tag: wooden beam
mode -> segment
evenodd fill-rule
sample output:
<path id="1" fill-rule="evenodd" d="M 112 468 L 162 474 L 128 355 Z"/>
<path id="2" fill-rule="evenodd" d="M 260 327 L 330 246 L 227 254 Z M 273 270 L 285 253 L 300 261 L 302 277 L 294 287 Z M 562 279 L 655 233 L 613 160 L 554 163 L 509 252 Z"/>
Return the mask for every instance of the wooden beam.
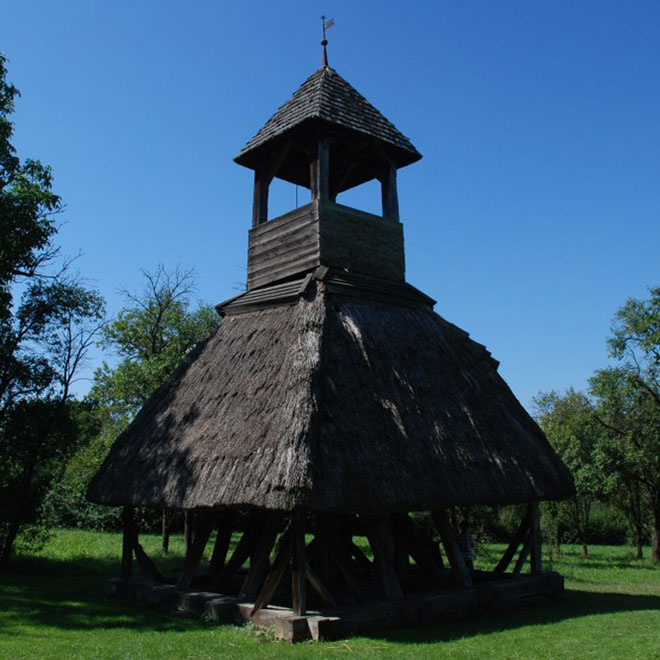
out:
<path id="1" fill-rule="evenodd" d="M 413 520 L 406 514 L 403 523 L 403 527 L 408 538 L 408 549 L 416 564 L 424 571 L 435 577 L 440 577 L 442 568 L 441 557 L 439 563 L 433 555 L 427 539 L 423 537 L 421 533 L 416 527 Z"/>
<path id="2" fill-rule="evenodd" d="M 405 584 L 408 578 L 409 564 L 409 544 L 410 540 L 409 527 L 407 524 L 408 518 L 407 514 L 393 514 L 390 518 L 394 548 L 393 557 L 394 567 L 398 577 L 400 584 Z"/>
<path id="3" fill-rule="evenodd" d="M 519 546 L 524 540 L 529 531 L 529 515 L 527 512 L 522 519 L 520 524 L 515 534 L 494 570 L 495 573 L 504 573 L 508 567 L 516 552 Z"/>
<path id="4" fill-rule="evenodd" d="M 221 578 L 228 578 L 238 571 L 251 554 L 255 544 L 255 524 L 252 522 L 248 524 L 231 557 L 225 566 L 221 574 Z"/>
<path id="5" fill-rule="evenodd" d="M 530 531 L 530 573 L 536 575 L 543 573 L 542 560 L 542 538 L 540 524 L 540 516 L 539 505 L 537 501 L 531 501 L 529 505 Z"/>
<path id="6" fill-rule="evenodd" d="M 193 538 L 193 525 L 194 513 L 189 510 L 184 510 L 184 549 L 187 554 L 189 549 L 192 544 Z"/>
<path id="7" fill-rule="evenodd" d="M 240 600 L 253 601 L 257 596 L 270 567 L 269 561 L 271 552 L 274 547 L 281 521 L 281 516 L 277 513 L 269 513 L 259 537 L 249 571 L 243 582 L 238 596 Z"/>
<path id="8" fill-rule="evenodd" d="M 132 578 L 133 550 L 133 538 L 135 533 L 134 512 L 133 507 L 125 506 L 122 512 L 123 531 L 122 544 L 121 578 L 127 581 Z"/>
<path id="9" fill-rule="evenodd" d="M 290 525 L 282 535 L 279 540 L 277 553 L 272 567 L 265 580 L 261 590 L 256 599 L 252 614 L 261 609 L 268 606 L 272 598 L 280 583 L 292 557 L 292 531 Z"/>
<path id="10" fill-rule="evenodd" d="M 363 519 L 367 532 L 367 536 L 373 552 L 374 560 L 385 594 L 389 598 L 393 598 L 398 599 L 403 597 L 403 591 L 394 567 L 391 554 L 389 552 L 389 545 L 385 535 L 385 531 L 382 525 L 376 520 L 365 517 Z"/>
<path id="11" fill-rule="evenodd" d="M 398 195 L 397 188 L 397 172 L 396 167 L 392 164 L 388 164 L 384 175 L 381 181 L 382 205 L 384 219 L 393 222 L 400 222 L 399 211 Z"/>
<path id="12" fill-rule="evenodd" d="M 472 578 L 456 541 L 455 534 L 445 510 L 432 511 L 432 516 L 440 534 L 443 546 L 455 578 L 459 584 L 467 588 L 473 586 Z"/>
<path id="13" fill-rule="evenodd" d="M 213 551 L 209 565 L 209 573 L 216 575 L 220 574 L 223 570 L 226 558 L 231 541 L 236 519 L 236 511 L 229 510 L 220 515 L 218 522 L 218 529 Z"/>
<path id="14" fill-rule="evenodd" d="M 328 201 L 330 193 L 329 188 L 329 141 L 325 138 L 318 138 L 316 153 L 310 164 L 310 186 L 312 194 L 312 200 Z"/>
<path id="15" fill-rule="evenodd" d="M 272 179 L 263 169 L 256 169 L 254 177 L 253 202 L 253 215 L 252 226 L 255 227 L 268 221 L 268 202 L 269 186 Z"/>
<path id="16" fill-rule="evenodd" d="M 305 571 L 306 577 L 310 584 L 322 599 L 325 604 L 330 607 L 335 608 L 337 607 L 336 602 L 322 581 L 309 564 L 306 564 Z"/>
<path id="17" fill-rule="evenodd" d="M 531 543 L 531 531 L 528 531 L 526 535 L 525 542 L 522 548 L 515 565 L 513 571 L 513 575 L 519 575 L 526 561 L 530 551 Z"/>
<path id="18" fill-rule="evenodd" d="M 177 582 L 177 589 L 185 589 L 189 587 L 191 583 L 202 557 L 213 527 L 213 523 L 211 515 L 206 511 L 195 516 L 196 529 L 192 543 L 189 547 L 185 557 L 181 574 Z"/>
<path id="19" fill-rule="evenodd" d="M 306 576 L 307 572 L 305 546 L 304 516 L 301 510 L 297 509 L 292 512 L 292 530 L 293 540 L 292 563 L 292 603 L 293 611 L 295 616 L 301 616 L 305 615 L 307 610 L 306 597 Z"/>

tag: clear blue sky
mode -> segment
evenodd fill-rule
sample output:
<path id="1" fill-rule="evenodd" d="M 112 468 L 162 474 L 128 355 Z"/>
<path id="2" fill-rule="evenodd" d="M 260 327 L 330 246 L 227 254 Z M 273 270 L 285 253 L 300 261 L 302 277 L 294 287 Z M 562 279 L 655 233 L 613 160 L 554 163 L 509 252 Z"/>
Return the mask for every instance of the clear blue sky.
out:
<path id="1" fill-rule="evenodd" d="M 320 64 L 319 17 L 323 12 L 337 21 L 329 33 L 330 64 L 412 139 L 425 158 L 400 172 L 400 202 L 406 237 L 408 281 L 439 300 L 435 310 L 485 344 L 501 362 L 501 372 L 525 406 L 540 389 L 583 387 L 593 370 L 607 363 L 605 340 L 612 315 L 628 296 L 644 296 L 649 285 L 660 285 L 660 2 L 553 0 L 386 2 L 293 2 L 53 1 L 4 0 L 0 1 L 0 47 L 10 59 L 10 77 L 22 92 L 15 115 L 17 149 L 52 165 L 67 211 L 59 242 L 70 255 L 82 251 L 78 269 L 106 295 L 111 313 L 120 309 L 119 287 L 139 288 L 141 268 L 180 264 L 197 268 L 199 298 L 215 303 L 232 296 L 245 279 L 247 230 L 250 224 L 252 173 L 231 161 L 244 143 Z M 273 212 L 294 207 L 292 188 L 280 187 L 274 193 Z M 378 194 L 368 187 L 363 193 L 345 197 L 344 202 L 372 209 Z"/>

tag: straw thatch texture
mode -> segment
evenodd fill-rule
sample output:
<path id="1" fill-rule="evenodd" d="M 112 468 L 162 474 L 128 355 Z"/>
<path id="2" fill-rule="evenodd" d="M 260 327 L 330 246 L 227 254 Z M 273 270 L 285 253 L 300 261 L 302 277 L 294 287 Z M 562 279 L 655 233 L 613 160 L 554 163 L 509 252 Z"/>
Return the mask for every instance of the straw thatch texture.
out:
<path id="1" fill-rule="evenodd" d="M 285 510 L 299 504 L 315 510 L 390 511 L 428 510 L 451 504 L 510 503 L 536 499 L 562 499 L 574 493 L 570 474 L 496 371 L 496 364 L 485 349 L 426 307 L 410 308 L 320 293 L 308 301 L 226 317 L 216 333 L 150 401 L 116 443 L 90 487 L 89 496 L 96 502 L 188 508 L 218 506 L 254 506 Z"/>

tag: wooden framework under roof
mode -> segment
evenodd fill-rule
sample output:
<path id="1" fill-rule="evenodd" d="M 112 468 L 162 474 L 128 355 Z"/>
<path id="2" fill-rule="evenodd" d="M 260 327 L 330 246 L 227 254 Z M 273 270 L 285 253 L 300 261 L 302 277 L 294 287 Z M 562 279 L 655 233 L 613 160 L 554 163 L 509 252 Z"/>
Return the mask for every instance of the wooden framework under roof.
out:
<path id="1" fill-rule="evenodd" d="M 422 158 L 410 141 L 331 68 L 325 66 L 311 76 L 241 151 L 235 161 L 255 171 L 252 227 L 250 231 L 247 291 L 217 307 L 224 320 L 214 336 L 194 351 L 118 439 L 88 490 L 93 501 L 125 507 L 122 576 L 108 585 L 111 595 L 144 597 L 218 620 L 246 620 L 276 628 L 280 636 L 294 640 L 337 635 L 375 625 L 408 624 L 479 606 L 496 606 L 526 596 L 556 597 L 564 586 L 560 575 L 542 572 L 538 500 L 567 498 L 575 492 L 570 474 L 497 372 L 498 364 L 483 346 L 433 312 L 433 300 L 406 282 L 402 227 L 399 216 L 396 170 Z M 490 572 L 469 571 L 459 549 L 448 511 L 453 506 L 525 503 L 526 513 L 506 552 Z M 135 505 L 185 510 L 194 520 L 180 576 L 162 576 L 140 545 L 133 513 Z M 311 189 L 310 204 L 268 221 L 268 188 L 274 176 Z M 381 182 L 383 213 L 379 217 L 335 203 L 337 193 L 374 178 Z M 426 510 L 441 543 L 409 514 Z M 142 579 L 133 579 L 133 559 L 137 560 Z M 212 538 L 205 570 L 203 554 Z M 527 561 L 531 575 L 520 577 Z M 356 541 L 366 537 L 370 551 Z"/>

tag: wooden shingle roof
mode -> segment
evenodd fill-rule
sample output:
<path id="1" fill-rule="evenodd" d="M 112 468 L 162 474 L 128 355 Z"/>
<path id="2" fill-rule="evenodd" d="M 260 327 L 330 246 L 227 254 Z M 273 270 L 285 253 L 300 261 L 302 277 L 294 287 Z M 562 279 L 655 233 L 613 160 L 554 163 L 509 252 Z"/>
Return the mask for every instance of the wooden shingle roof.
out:
<path id="1" fill-rule="evenodd" d="M 323 66 L 307 79 L 286 103 L 279 108 L 276 112 L 238 154 L 234 161 L 242 165 L 251 166 L 253 154 L 261 149 L 264 145 L 307 122 L 316 120 L 358 133 L 381 142 L 395 150 L 397 166 L 402 167 L 420 159 L 421 155 L 408 139 L 368 101 L 333 69 Z"/>

